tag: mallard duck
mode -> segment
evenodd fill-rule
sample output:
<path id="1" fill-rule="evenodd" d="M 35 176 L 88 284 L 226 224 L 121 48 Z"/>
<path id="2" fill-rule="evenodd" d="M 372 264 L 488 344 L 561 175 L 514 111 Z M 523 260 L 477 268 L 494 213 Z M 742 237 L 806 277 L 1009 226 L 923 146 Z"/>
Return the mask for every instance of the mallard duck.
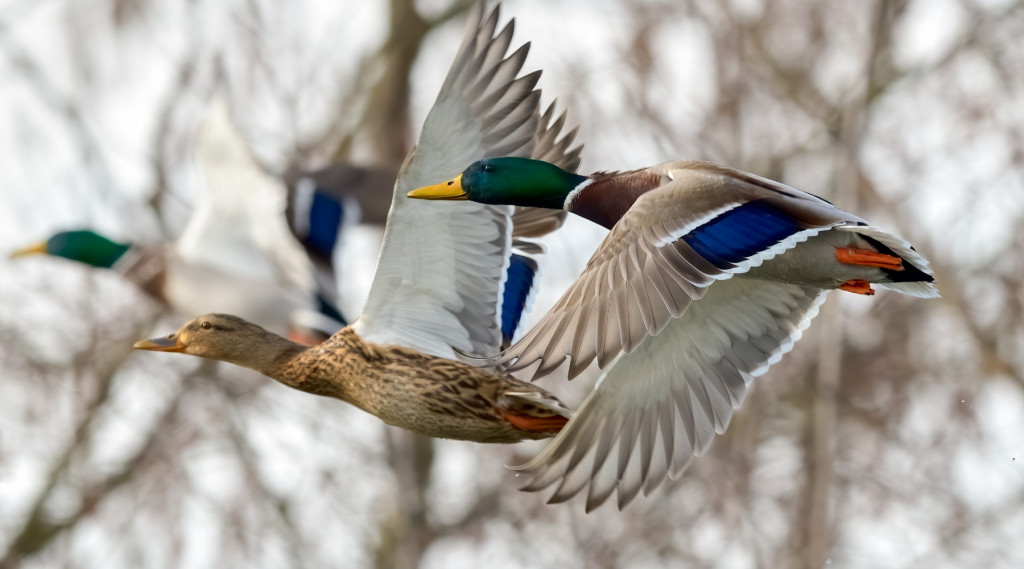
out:
<path id="1" fill-rule="evenodd" d="M 260 170 L 249 154 L 246 145 L 232 125 L 225 105 L 217 99 L 199 135 L 197 153 L 208 189 L 203 194 L 181 237 L 176 242 L 146 246 L 117 242 L 89 229 L 58 232 L 45 241 L 15 252 L 13 256 L 44 253 L 116 271 L 179 314 L 190 316 L 216 310 L 236 313 L 280 333 L 290 333 L 316 344 L 344 325 L 343 319 L 324 294 L 317 294 L 312 266 L 287 228 L 284 212 L 284 189 Z"/>
<path id="2" fill-rule="evenodd" d="M 565 425 L 569 411 L 538 386 L 462 362 L 429 355 L 415 349 L 366 342 L 350 327 L 346 327 L 318 346 L 309 347 L 291 341 L 235 316 L 209 313 L 189 321 L 177 332 L 166 337 L 140 341 L 133 346 L 138 349 L 182 353 L 231 363 L 252 369 L 285 385 L 317 395 L 337 398 L 375 415 L 387 423 L 428 436 L 489 443 L 508 443 L 553 436 Z"/>
<path id="3" fill-rule="evenodd" d="M 301 235 L 300 241 L 319 252 L 330 251 L 319 244 L 334 237 L 330 234 L 316 235 L 322 230 L 330 231 L 333 224 L 318 226 L 317 220 L 328 216 L 336 211 L 340 217 L 348 216 L 350 211 L 354 209 L 360 223 L 384 227 L 391 202 L 391 193 L 381 188 L 391 189 L 398 173 L 396 169 L 380 166 L 363 166 L 347 163 L 337 163 L 321 169 L 285 176 L 289 181 L 288 185 L 296 196 L 289 204 L 289 223 L 295 233 Z M 320 203 L 324 204 L 322 208 L 315 207 Z"/>
<path id="4" fill-rule="evenodd" d="M 527 53 L 528 43 L 506 56 L 511 43 L 513 21 L 497 32 L 498 7 L 486 15 L 479 4 L 471 17 L 469 29 L 414 148 L 400 171 L 369 298 L 359 319 L 317 347 L 307 350 L 234 317 L 213 314 L 189 322 L 177 334 L 136 343 L 138 349 L 177 352 L 226 361 L 255 369 L 292 387 L 348 401 L 394 425 L 430 436 L 488 442 L 504 442 L 553 436 L 566 422 L 571 412 L 548 392 L 492 370 L 479 369 L 457 360 L 457 350 L 476 357 L 496 352 L 503 343 L 504 292 L 510 291 L 505 270 L 513 253 L 527 259 L 539 250 L 527 240 L 559 227 L 565 213 L 464 202 L 453 208 L 406 198 L 408 191 L 430 180 L 452 175 L 481 157 L 506 154 L 544 158 L 572 170 L 578 163 L 580 147 L 570 149 L 575 131 L 560 137 L 565 115 L 553 121 L 553 105 L 543 116 L 539 111 L 538 71 L 517 78 Z"/>
<path id="5" fill-rule="evenodd" d="M 832 288 L 873 295 L 873 285 L 924 298 L 938 296 L 928 264 L 910 244 L 813 195 L 758 176 L 708 162 L 674 161 L 628 172 L 579 175 L 542 161 L 502 157 L 478 161 L 449 181 L 412 191 L 409 197 L 561 209 L 581 216 L 611 229 L 579 277 L 547 315 L 508 350 L 486 361 L 510 372 L 536 366 L 534 378 L 547 374 L 568 359 L 570 379 L 596 361 L 605 371 L 566 429 L 523 469 L 536 475 L 527 489 L 538 490 L 559 483 L 550 501 L 562 502 L 587 489 L 587 511 L 603 503 L 617 489 L 620 509 L 643 489 L 646 494 L 668 475 L 676 476 L 724 430 L 752 380 L 790 351 Z"/>
<path id="6" fill-rule="evenodd" d="M 343 241 L 343 233 L 357 225 L 384 226 L 391 201 L 391 192 L 398 169 L 374 166 L 364 166 L 347 163 L 337 163 L 317 171 L 286 174 L 289 196 L 286 212 L 289 227 L 314 265 L 318 292 L 328 306 L 341 308 L 342 295 L 339 278 L 338 255 L 346 250 Z"/>

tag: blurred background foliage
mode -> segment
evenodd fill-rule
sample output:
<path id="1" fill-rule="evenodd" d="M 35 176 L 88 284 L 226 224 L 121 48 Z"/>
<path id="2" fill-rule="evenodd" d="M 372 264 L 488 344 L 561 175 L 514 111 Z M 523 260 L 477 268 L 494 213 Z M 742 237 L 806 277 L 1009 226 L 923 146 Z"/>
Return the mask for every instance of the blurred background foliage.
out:
<path id="1" fill-rule="evenodd" d="M 717 160 L 819 194 L 912 241 L 934 265 L 943 299 L 924 301 L 884 292 L 871 299 L 836 293 L 796 349 L 757 384 L 726 434 L 683 477 L 620 513 L 610 506 L 584 516 L 581 503 L 546 507 L 543 495 L 518 493 L 516 477 L 502 466 L 525 460 L 537 446 L 503 447 L 415 440 L 344 404 L 295 392 L 240 369 L 129 351 L 132 340 L 177 328 L 184 315 L 169 315 L 117 275 L 51 258 L 0 261 L 0 568 L 19 567 L 1021 567 L 1024 562 L 1024 422 L 1024 64 L 1024 13 L 1018 0 L 868 0 L 857 2 L 786 0 L 509 0 L 503 14 L 517 19 L 517 41 L 534 41 L 527 68 L 542 68 L 545 93 L 564 102 L 585 143 L 583 170 L 632 168 L 678 158 Z M 338 1 L 8 0 L 0 4 L 0 246 L 6 252 L 62 229 L 91 227 L 123 240 L 154 242 L 176 237 L 203 187 L 193 162 L 194 133 L 213 94 L 227 98 L 238 127 L 266 173 L 284 181 L 340 161 L 397 168 L 412 142 L 461 37 L 466 0 Z M 575 277 L 603 232 L 574 219 L 553 238 L 535 319 Z M 357 315 L 373 270 L 381 229 L 364 225 L 345 234 L 342 291 L 346 315 Z M 577 399 L 587 384 L 549 378 L 545 386 Z"/>

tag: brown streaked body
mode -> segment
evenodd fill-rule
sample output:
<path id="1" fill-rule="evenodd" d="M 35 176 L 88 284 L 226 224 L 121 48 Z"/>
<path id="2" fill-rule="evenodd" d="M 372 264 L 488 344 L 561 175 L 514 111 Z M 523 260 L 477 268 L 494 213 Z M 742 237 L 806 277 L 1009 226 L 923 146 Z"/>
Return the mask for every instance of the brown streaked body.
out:
<path id="1" fill-rule="evenodd" d="M 234 316 L 212 314 L 193 319 L 171 336 L 143 341 L 134 345 L 137 349 L 177 352 L 224 361 L 251 368 L 292 388 L 319 395 L 340 399 L 380 418 L 386 423 L 428 436 L 488 443 L 508 443 L 554 436 L 568 420 L 569 411 L 552 396 L 538 386 L 461 362 L 424 354 L 415 350 L 364 341 L 351 327 L 346 327 L 318 346 L 307 348 Z"/>

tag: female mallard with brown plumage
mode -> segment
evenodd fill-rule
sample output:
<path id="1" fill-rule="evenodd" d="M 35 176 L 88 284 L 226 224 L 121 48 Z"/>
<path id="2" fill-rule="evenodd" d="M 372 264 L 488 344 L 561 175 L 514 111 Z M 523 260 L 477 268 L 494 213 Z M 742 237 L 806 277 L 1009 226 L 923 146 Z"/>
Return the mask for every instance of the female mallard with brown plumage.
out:
<path id="1" fill-rule="evenodd" d="M 219 314 L 209 314 L 194 319 L 166 338 L 156 338 L 135 343 L 137 349 L 182 353 L 231 363 L 253 369 L 290 387 L 318 395 L 337 398 L 377 416 L 387 423 L 429 436 L 492 443 L 508 443 L 553 436 L 567 421 L 568 410 L 538 386 L 461 362 L 429 355 L 414 349 L 365 341 L 350 327 L 344 328 L 319 346 L 307 347 L 293 342 L 237 317 Z"/>
<path id="2" fill-rule="evenodd" d="M 569 149 L 574 133 L 558 138 L 564 121 L 539 112 L 539 92 L 535 88 L 539 71 L 517 78 L 528 50 L 525 45 L 506 57 L 513 32 L 512 22 L 497 32 L 498 9 L 486 14 L 477 6 L 466 37 L 424 125 L 417 147 L 410 153 L 398 177 L 371 292 L 360 318 L 319 346 L 307 349 L 232 316 L 208 315 L 193 320 L 171 336 L 139 342 L 135 348 L 183 353 L 235 363 L 259 371 L 291 387 L 347 401 L 397 426 L 431 436 L 487 442 L 510 442 L 554 436 L 571 414 L 557 399 L 543 390 L 504 375 L 456 361 L 456 350 L 479 357 L 496 353 L 512 333 L 506 323 L 517 324 L 523 304 L 520 296 L 506 303 L 514 280 L 518 291 L 530 288 L 532 260 L 528 254 L 537 250 L 523 239 L 542 235 L 560 226 L 565 213 L 468 203 L 453 208 L 408 199 L 405 193 L 430 181 L 451 176 L 475 160 L 488 156 L 505 155 L 544 158 L 572 170 L 578 163 L 579 148 Z M 526 269 L 515 274 L 505 272 L 514 255 Z"/>
<path id="3" fill-rule="evenodd" d="M 411 197 L 550 208 L 575 213 L 611 229 L 583 272 L 547 315 L 512 347 L 488 361 L 510 372 L 536 365 L 535 377 L 548 373 L 569 359 L 569 378 L 577 375 L 595 360 L 606 371 L 564 430 L 524 468 L 536 476 L 527 489 L 536 490 L 558 483 L 551 502 L 565 501 L 587 488 L 587 510 L 602 504 L 617 489 L 620 509 L 642 491 L 649 492 L 670 475 L 675 476 L 707 448 L 716 433 L 723 433 L 752 380 L 790 351 L 832 288 L 873 295 L 872 284 L 922 298 L 938 296 L 927 262 L 906 242 L 811 194 L 750 174 L 708 162 L 676 161 L 628 172 L 581 176 L 542 161 L 501 157 L 479 161 L 451 180 L 409 193 Z"/>

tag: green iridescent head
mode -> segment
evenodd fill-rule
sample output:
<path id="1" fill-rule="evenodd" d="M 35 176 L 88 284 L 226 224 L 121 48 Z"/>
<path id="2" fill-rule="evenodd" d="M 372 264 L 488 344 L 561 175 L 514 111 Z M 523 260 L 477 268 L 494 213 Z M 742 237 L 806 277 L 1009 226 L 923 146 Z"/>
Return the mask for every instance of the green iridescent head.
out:
<path id="1" fill-rule="evenodd" d="M 19 250 L 13 253 L 10 257 L 18 257 L 33 254 L 47 254 L 77 261 L 99 268 L 110 268 L 129 249 L 128 245 L 115 242 L 90 230 L 77 230 L 56 233 L 49 240 Z"/>
<path id="2" fill-rule="evenodd" d="M 563 209 L 567 196 L 588 178 L 564 170 L 550 163 L 538 160 L 513 157 L 500 157 L 481 160 L 472 164 L 461 174 L 452 180 L 412 191 L 407 195 L 413 198 L 443 200 L 470 200 L 478 203 L 512 205 L 558 209 Z"/>

